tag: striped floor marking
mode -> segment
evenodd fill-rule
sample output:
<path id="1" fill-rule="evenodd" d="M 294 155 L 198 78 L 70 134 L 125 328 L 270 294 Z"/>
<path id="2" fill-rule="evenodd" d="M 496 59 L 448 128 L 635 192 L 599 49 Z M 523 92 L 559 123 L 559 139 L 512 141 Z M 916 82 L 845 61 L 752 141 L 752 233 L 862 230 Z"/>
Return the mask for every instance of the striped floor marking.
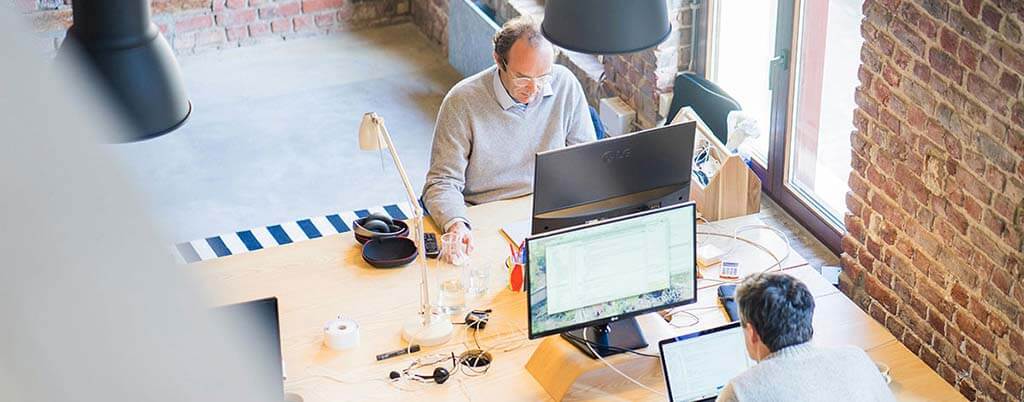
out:
<path id="1" fill-rule="evenodd" d="M 181 243 L 175 245 L 176 256 L 183 262 L 190 263 L 209 260 L 271 248 L 351 231 L 353 221 L 373 213 L 381 213 L 400 220 L 408 219 L 413 213 L 408 203 L 400 203 L 295 220 L 278 224 L 244 230 Z"/>

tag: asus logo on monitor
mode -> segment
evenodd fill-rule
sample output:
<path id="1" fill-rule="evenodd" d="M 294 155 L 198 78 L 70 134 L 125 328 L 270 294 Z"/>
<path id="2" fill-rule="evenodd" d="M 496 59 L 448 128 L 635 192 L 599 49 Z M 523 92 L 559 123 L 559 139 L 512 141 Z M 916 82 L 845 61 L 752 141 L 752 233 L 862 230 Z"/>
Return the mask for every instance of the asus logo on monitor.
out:
<path id="1" fill-rule="evenodd" d="M 615 161 L 627 159 L 631 157 L 631 148 L 626 148 L 621 150 L 614 150 L 608 151 L 602 154 L 602 160 L 606 163 L 611 163 Z"/>

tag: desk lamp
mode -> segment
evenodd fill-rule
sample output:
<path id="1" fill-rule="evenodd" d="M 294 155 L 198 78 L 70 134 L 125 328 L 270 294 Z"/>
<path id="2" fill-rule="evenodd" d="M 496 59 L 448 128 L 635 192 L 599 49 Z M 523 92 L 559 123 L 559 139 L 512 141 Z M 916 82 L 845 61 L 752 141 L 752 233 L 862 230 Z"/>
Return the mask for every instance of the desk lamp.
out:
<path id="1" fill-rule="evenodd" d="M 424 235 L 423 212 L 395 147 L 381 117 L 374 112 L 364 114 L 359 131 L 359 145 L 361 150 L 368 151 L 388 149 L 405 186 L 409 203 L 413 211 L 414 233 L 418 251 L 416 263 L 420 267 L 421 275 L 421 310 L 418 316 L 408 321 L 403 325 L 402 336 L 407 342 L 428 346 L 444 344 L 450 339 L 453 328 L 451 323 L 447 317 L 434 314 L 431 310 L 424 241 Z"/>

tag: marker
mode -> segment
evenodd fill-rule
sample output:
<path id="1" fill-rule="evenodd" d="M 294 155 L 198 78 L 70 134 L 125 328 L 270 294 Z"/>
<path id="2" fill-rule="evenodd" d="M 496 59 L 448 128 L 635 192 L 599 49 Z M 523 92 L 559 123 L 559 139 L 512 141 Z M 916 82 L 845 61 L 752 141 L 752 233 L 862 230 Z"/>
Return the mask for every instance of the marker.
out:
<path id="1" fill-rule="evenodd" d="M 376 356 L 376 360 L 379 361 L 403 355 L 409 353 L 414 353 L 419 351 L 422 349 L 418 344 L 414 344 L 406 348 L 403 348 L 393 351 L 385 353 L 379 354 Z"/>

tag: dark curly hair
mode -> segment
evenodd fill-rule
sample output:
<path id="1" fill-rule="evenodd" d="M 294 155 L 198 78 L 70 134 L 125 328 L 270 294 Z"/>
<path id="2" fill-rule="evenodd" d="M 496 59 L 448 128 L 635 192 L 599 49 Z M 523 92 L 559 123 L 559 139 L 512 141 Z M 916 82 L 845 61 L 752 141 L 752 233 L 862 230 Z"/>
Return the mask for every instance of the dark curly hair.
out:
<path id="1" fill-rule="evenodd" d="M 809 341 L 813 335 L 812 319 L 815 306 L 814 298 L 806 285 L 797 279 L 788 275 L 779 273 L 761 273 L 748 276 L 739 285 L 736 292 L 736 299 L 739 306 L 742 323 L 750 323 L 771 352 Z"/>

